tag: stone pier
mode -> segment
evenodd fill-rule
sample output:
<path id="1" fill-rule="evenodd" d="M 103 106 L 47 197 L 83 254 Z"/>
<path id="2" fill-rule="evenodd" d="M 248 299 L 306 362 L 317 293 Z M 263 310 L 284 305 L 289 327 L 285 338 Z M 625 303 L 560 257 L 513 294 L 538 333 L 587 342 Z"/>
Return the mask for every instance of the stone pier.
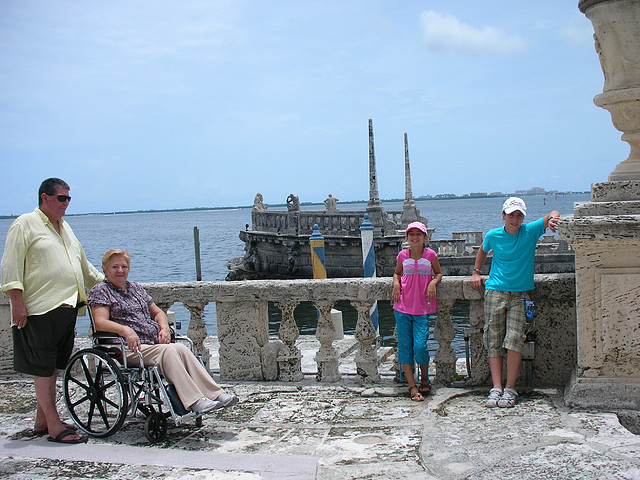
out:
<path id="1" fill-rule="evenodd" d="M 577 300 L 577 365 L 564 396 L 569 405 L 590 408 L 625 409 L 640 410 L 640 2 L 629 0 L 580 0 L 579 8 L 593 24 L 595 47 L 604 75 L 603 92 L 594 98 L 594 103 L 610 112 L 613 125 L 624 134 L 620 137 L 631 146 L 629 157 L 618 164 L 609 176 L 608 182 L 594 183 L 591 189 L 591 202 L 576 204 L 574 214 L 561 223 L 561 234 L 575 249 Z"/>

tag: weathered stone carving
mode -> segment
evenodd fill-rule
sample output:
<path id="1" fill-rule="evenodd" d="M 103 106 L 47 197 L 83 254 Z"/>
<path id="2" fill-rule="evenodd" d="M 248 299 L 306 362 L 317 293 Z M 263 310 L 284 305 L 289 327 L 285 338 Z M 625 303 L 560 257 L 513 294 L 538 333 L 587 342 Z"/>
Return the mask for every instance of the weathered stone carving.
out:
<path id="1" fill-rule="evenodd" d="M 276 307 L 280 309 L 282 317 L 278 335 L 284 346 L 280 351 L 277 360 L 279 367 L 279 379 L 282 381 L 301 381 L 304 377 L 301 368 L 301 363 L 302 355 L 300 349 L 294 345 L 300 334 L 294 316 L 294 311 L 299 302 L 288 302 L 282 301 L 275 303 Z"/>
<path id="2" fill-rule="evenodd" d="M 268 207 L 263 203 L 263 197 L 261 193 L 257 193 L 254 199 L 253 207 L 252 210 L 257 211 L 267 211 Z"/>
<path id="3" fill-rule="evenodd" d="M 433 336 L 440 346 L 435 356 L 434 361 L 436 365 L 436 373 L 435 382 L 440 384 L 449 385 L 454 380 L 457 356 L 451 345 L 455 335 L 455 331 L 451 320 L 450 309 L 456 301 L 446 300 L 439 297 L 436 323 Z"/>
<path id="4" fill-rule="evenodd" d="M 609 177 L 609 182 L 592 184 L 591 201 L 576 205 L 573 216 L 563 217 L 560 226 L 560 236 L 568 241 L 575 251 L 577 294 L 577 366 L 565 393 L 565 400 L 570 405 L 589 408 L 640 409 L 640 328 L 640 170 L 640 2 L 628 0 L 581 0 L 578 7 L 592 22 L 595 32 L 596 49 L 605 77 L 603 93 L 595 97 L 594 102 L 611 113 L 614 126 L 623 133 L 622 139 L 631 145 L 630 157 L 617 165 Z"/>
<path id="5" fill-rule="evenodd" d="M 287 198 L 286 200 L 288 212 L 296 212 L 300 211 L 300 208 L 299 197 L 291 193 Z"/>
<path id="6" fill-rule="evenodd" d="M 609 181 L 640 180 L 640 3 L 633 0 L 583 0 L 578 3 L 581 10 L 593 24 L 595 46 L 605 79 L 602 93 L 593 98 L 596 105 L 609 111 L 614 127 L 623 133 L 622 140 L 630 144 L 630 153 L 627 159 L 619 163 L 609 176 Z"/>
<path id="7" fill-rule="evenodd" d="M 378 373 L 377 362 L 376 333 L 371 320 L 370 311 L 374 303 L 371 301 L 350 301 L 358 313 L 358 317 L 354 336 L 359 343 L 358 349 L 355 359 L 358 374 L 363 381 L 371 381 L 376 382 L 381 379 Z"/>
<path id="8" fill-rule="evenodd" d="M 328 198 L 324 200 L 325 210 L 325 211 L 330 213 L 334 213 L 338 212 L 337 206 L 337 202 L 340 201 L 331 195 L 333 194 L 328 194 Z"/>
<path id="9" fill-rule="evenodd" d="M 317 380 L 324 382 L 334 382 L 339 380 L 341 376 L 338 370 L 338 355 L 333 343 L 336 337 L 334 325 L 331 315 L 331 311 L 335 301 L 327 300 L 315 300 L 313 303 L 319 312 L 319 317 L 316 332 L 316 337 L 321 345 L 315 357 L 317 365 Z"/>

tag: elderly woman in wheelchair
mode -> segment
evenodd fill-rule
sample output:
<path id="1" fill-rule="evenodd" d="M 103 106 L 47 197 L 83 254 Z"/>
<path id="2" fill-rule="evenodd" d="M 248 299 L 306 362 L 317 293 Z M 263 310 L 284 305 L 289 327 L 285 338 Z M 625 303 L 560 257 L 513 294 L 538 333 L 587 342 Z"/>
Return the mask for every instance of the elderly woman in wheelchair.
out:
<path id="1" fill-rule="evenodd" d="M 127 281 L 131 258 L 125 250 L 110 250 L 103 257 L 102 266 L 107 278 L 91 290 L 88 297 L 90 307 L 89 311 L 93 326 L 93 346 L 79 350 L 69 360 L 64 376 L 64 398 L 70 416 L 80 429 L 92 436 L 104 438 L 114 434 L 123 426 L 127 415 L 139 412 L 145 416 L 144 431 L 148 440 L 153 443 L 163 440 L 167 433 L 167 419 L 171 418 L 176 426 L 194 420 L 197 427 L 202 426 L 202 415 L 210 411 L 236 404 L 239 400 L 236 396 L 225 393 L 212 379 L 202 361 L 193 354 L 193 342 L 186 337 L 174 336 L 166 315 L 139 284 Z M 187 342 L 190 348 L 179 342 Z"/>
<path id="2" fill-rule="evenodd" d="M 130 256 L 128 252 L 118 249 L 111 249 L 102 258 L 102 266 L 106 279 L 91 290 L 88 297 L 96 330 L 118 334 L 125 339 L 128 348 L 127 361 L 130 365 L 140 364 L 140 354 L 144 365 L 155 365 L 166 380 L 173 385 L 184 407 L 193 412 L 202 413 L 236 404 L 239 400 L 236 396 L 225 393 L 213 380 L 206 369 L 187 347 L 180 343 L 170 343 L 171 333 L 166 315 L 154 302 L 141 285 L 128 281 L 130 265 Z"/>

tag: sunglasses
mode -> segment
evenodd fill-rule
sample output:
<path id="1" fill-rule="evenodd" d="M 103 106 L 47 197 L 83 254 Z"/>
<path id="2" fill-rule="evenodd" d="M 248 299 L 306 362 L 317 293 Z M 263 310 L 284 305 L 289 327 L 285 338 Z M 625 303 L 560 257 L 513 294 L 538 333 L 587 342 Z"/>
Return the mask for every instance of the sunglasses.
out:
<path id="1" fill-rule="evenodd" d="M 71 201 L 71 196 L 63 195 L 57 195 L 56 197 L 59 202 L 62 203 L 66 201 Z M 56 196 L 54 195 L 46 194 L 50 196 Z"/>

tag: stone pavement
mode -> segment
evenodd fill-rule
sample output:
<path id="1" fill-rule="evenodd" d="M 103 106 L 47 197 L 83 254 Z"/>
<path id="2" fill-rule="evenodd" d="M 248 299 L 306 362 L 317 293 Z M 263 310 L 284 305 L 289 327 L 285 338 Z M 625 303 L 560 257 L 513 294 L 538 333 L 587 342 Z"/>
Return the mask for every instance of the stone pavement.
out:
<path id="1" fill-rule="evenodd" d="M 622 426 L 616 414 L 573 411 L 563 406 L 560 393 L 555 389 L 537 390 L 525 396 L 514 409 L 487 409 L 481 404 L 487 390 L 436 388 L 424 403 L 409 400 L 406 388 L 385 377 L 379 386 L 368 388 L 359 385 L 354 377 L 346 377 L 337 384 L 318 384 L 311 375 L 298 384 L 270 383 L 222 384 L 242 399 L 238 405 L 206 417 L 201 429 L 192 424 L 175 427 L 170 421 L 168 441 L 151 446 L 145 440 L 142 417 L 129 418 L 121 430 L 107 439 L 94 439 L 83 445 L 57 445 L 31 433 L 35 412 L 35 399 L 30 378 L 6 377 L 0 380 L 0 478 L 11 480 L 90 479 L 295 479 L 299 480 L 396 479 L 400 478 L 431 479 L 640 479 L 640 437 Z M 631 411 L 622 421 L 637 431 L 637 416 Z"/>

